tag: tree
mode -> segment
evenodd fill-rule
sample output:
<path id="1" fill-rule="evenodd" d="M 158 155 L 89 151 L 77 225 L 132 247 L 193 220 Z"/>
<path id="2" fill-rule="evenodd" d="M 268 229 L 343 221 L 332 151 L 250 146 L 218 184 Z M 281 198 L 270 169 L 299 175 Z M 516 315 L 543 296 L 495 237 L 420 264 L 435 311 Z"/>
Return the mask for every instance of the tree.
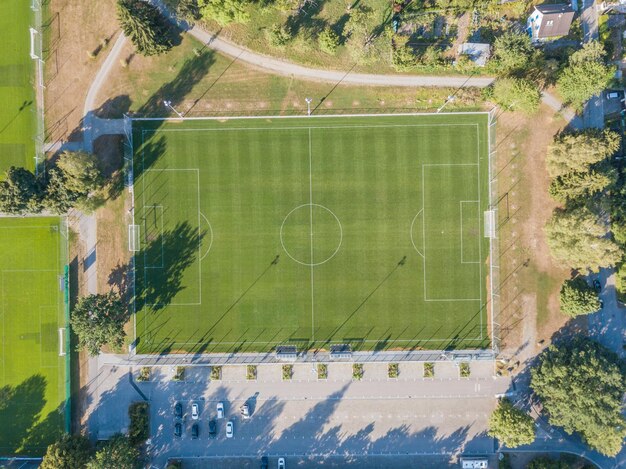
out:
<path id="1" fill-rule="evenodd" d="M 523 75 L 533 66 L 537 56 L 537 51 L 532 45 L 530 38 L 527 33 L 507 32 L 495 39 L 494 46 L 494 58 L 493 62 L 499 75 L 503 76 L 516 75 Z"/>
<path id="2" fill-rule="evenodd" d="M 40 469 L 79 469 L 84 468 L 90 457 L 91 453 L 91 447 L 88 439 L 81 435 L 75 435 L 63 434 L 57 441 L 49 445 L 41 463 Z"/>
<path id="3" fill-rule="evenodd" d="M 320 32 L 318 36 L 318 43 L 321 50 L 326 53 L 331 55 L 335 54 L 340 42 L 340 39 L 338 35 L 335 31 L 328 27 Z"/>
<path id="4" fill-rule="evenodd" d="M 568 133 L 561 133 L 548 148 L 546 160 L 547 169 L 551 177 L 555 177 L 573 172 L 583 172 L 588 171 L 590 166 L 612 156 L 620 147 L 620 137 L 618 133 L 608 130 L 587 129 L 583 131 Z"/>
<path id="5" fill-rule="evenodd" d="M 493 88 L 493 100 L 498 104 L 510 110 L 519 110 L 526 113 L 533 113 L 537 111 L 541 100 L 541 95 L 537 86 L 529 80 L 516 78 L 501 78 L 495 81 Z"/>
<path id="6" fill-rule="evenodd" d="M 202 18 L 213 20 L 219 24 L 224 26 L 234 22 L 239 23 L 246 23 L 250 17 L 245 8 L 246 2 L 245 0 L 201 0 L 200 11 Z"/>
<path id="7" fill-rule="evenodd" d="M 531 386 L 549 417 L 550 424 L 562 427 L 569 435 L 577 431 L 590 447 L 599 452 L 608 456 L 615 456 L 621 449 L 626 433 L 626 421 L 621 414 L 621 402 L 626 381 L 626 376 L 620 366 L 618 357 L 598 343 L 579 337 L 565 344 L 551 346 L 541 354 L 538 364 L 531 369 Z"/>
<path id="8" fill-rule="evenodd" d="M 12 214 L 24 214 L 28 212 L 39 212 L 41 209 L 41 201 L 43 197 L 43 189 L 37 177 L 31 172 L 25 169 L 11 166 L 6 173 L 5 180 L 0 182 L 0 211 Z"/>
<path id="9" fill-rule="evenodd" d="M 346 45 L 353 59 L 358 63 L 363 64 L 368 62 L 372 57 L 372 50 L 373 42 L 376 36 L 374 31 L 375 15 L 374 11 L 369 7 L 361 5 L 352 9 L 349 17 L 344 27 L 344 33 L 347 37 Z"/>
<path id="10" fill-rule="evenodd" d="M 132 445 L 127 437 L 121 434 L 117 434 L 112 437 L 101 449 L 97 451 L 93 459 L 87 465 L 87 469 L 108 469 L 112 468 L 119 469 L 134 469 L 138 466 L 139 450 Z"/>
<path id="11" fill-rule="evenodd" d="M 607 229 L 589 209 L 583 206 L 563 210 L 559 209 L 555 211 L 545 227 L 547 242 L 554 258 L 565 263 L 570 267 L 581 270 L 588 269 L 596 271 L 603 267 L 613 266 L 622 259 L 622 251 L 614 241 L 606 237 Z"/>
<path id="12" fill-rule="evenodd" d="M 76 204 L 80 197 L 80 195 L 67 189 L 67 181 L 62 172 L 57 169 L 53 168 L 48 171 L 48 179 L 46 187 L 45 194 L 43 201 L 43 205 L 45 209 L 57 214 L 61 214 L 65 213 Z"/>
<path id="13" fill-rule="evenodd" d="M 534 421 L 527 413 L 522 410 L 515 408 L 511 402 L 507 399 L 502 399 L 497 407 L 492 414 L 489 421 L 489 435 L 496 438 L 509 448 L 513 448 L 532 443 L 535 439 L 535 432 Z"/>
<path id="14" fill-rule="evenodd" d="M 124 325 L 130 318 L 128 311 L 119 296 L 113 292 L 105 294 L 93 294 L 81 299 L 71 313 L 70 323 L 79 340 L 79 347 L 86 347 L 90 355 L 97 356 L 101 347 L 106 344 L 118 349 L 123 345 L 125 336 Z"/>
<path id="15" fill-rule="evenodd" d="M 560 93 L 564 100 L 579 110 L 583 103 L 593 96 L 599 93 L 608 86 L 615 72 L 615 68 L 605 64 L 605 52 L 602 44 L 597 41 L 592 41 L 584 44 L 583 48 L 575 52 L 570 56 L 567 67 L 564 68 L 557 80 L 557 86 Z"/>
<path id="16" fill-rule="evenodd" d="M 410 46 L 404 45 L 394 49 L 392 57 L 392 64 L 394 68 L 398 71 L 407 71 L 413 69 L 417 64 L 417 59 L 413 50 Z"/>
<path id="17" fill-rule="evenodd" d="M 117 7 L 117 12 L 119 21 L 124 34 L 130 38 L 136 49 L 139 54 L 147 56 L 158 55 L 164 53 L 172 47 L 169 27 L 166 20 L 156 7 L 145 1 L 141 0 L 118 0 Z"/>
<path id="18" fill-rule="evenodd" d="M 559 459 L 560 460 L 555 460 L 548 457 L 539 457 L 530 461 L 526 469 L 570 469 L 574 466 L 567 461 Z M 580 469 L 584 469 L 588 466 L 584 466 L 584 467 Z"/>
<path id="19" fill-rule="evenodd" d="M 573 317 L 594 312 L 600 310 L 600 301 L 597 292 L 591 287 L 587 283 L 584 279 L 578 277 L 574 279 L 566 280 L 563 284 L 560 293 L 560 306 L 561 312 L 569 316 Z"/>
<path id="20" fill-rule="evenodd" d="M 291 33 L 285 25 L 275 24 L 268 31 L 268 42 L 274 47 L 281 48 L 288 44 L 292 37 Z"/>
<path id="21" fill-rule="evenodd" d="M 91 193 L 101 188 L 103 181 L 103 177 L 95 155 L 85 152 L 80 151 L 76 152 L 70 152 L 66 151 L 61 154 L 57 162 L 57 166 L 63 173 L 66 180 L 65 184 L 68 190 L 86 197 Z"/>
<path id="22" fill-rule="evenodd" d="M 550 195 L 556 200 L 563 203 L 576 199 L 589 198 L 605 191 L 617 182 L 617 171 L 605 164 L 604 167 L 586 172 L 574 172 L 565 174 L 552 179 L 549 189 Z"/>

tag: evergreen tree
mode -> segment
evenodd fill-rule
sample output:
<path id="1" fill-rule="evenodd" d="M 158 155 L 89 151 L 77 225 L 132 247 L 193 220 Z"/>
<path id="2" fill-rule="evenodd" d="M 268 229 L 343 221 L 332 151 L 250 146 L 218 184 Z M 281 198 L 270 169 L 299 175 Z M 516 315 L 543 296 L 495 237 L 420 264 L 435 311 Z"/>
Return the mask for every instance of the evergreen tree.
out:
<path id="1" fill-rule="evenodd" d="M 497 439 L 503 444 L 509 448 L 513 448 L 532 443 L 535 439 L 535 428 L 533 419 L 525 412 L 514 407 L 512 403 L 507 399 L 502 399 L 497 407 L 492 414 L 489 421 L 489 435 Z"/>
<path id="2" fill-rule="evenodd" d="M 6 173 L 5 179 L 0 182 L 0 211 L 12 214 L 38 213 L 41 209 L 41 203 L 43 196 L 43 192 L 41 184 L 33 173 L 23 168 L 15 167 L 11 166 Z"/>
<path id="3" fill-rule="evenodd" d="M 571 317 L 575 317 L 584 314 L 594 313 L 600 309 L 600 301 L 597 292 L 591 287 L 587 283 L 584 279 L 578 277 L 574 279 L 566 280 L 563 284 L 560 293 L 560 306 L 561 312 Z"/>
<path id="4" fill-rule="evenodd" d="M 139 54 L 147 56 L 158 55 L 168 51 L 172 46 L 169 27 L 166 18 L 164 18 L 156 7 L 145 1 L 141 0 L 118 0 L 117 7 L 117 12 L 120 25 L 125 35 L 130 38 L 136 49 Z"/>
<path id="5" fill-rule="evenodd" d="M 91 455 L 91 447 L 88 439 L 81 435 L 75 435 L 63 434 L 57 441 L 48 446 L 39 469 L 81 469 L 85 467 Z"/>

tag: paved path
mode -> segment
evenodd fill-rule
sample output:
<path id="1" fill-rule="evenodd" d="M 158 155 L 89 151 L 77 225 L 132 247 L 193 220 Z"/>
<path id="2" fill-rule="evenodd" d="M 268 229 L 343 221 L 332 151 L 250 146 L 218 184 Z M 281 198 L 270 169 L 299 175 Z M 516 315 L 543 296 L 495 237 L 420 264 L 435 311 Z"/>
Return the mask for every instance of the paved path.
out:
<path id="1" fill-rule="evenodd" d="M 582 0 L 581 18 L 581 22 L 583 30 L 583 42 L 596 41 L 599 39 L 598 16 L 595 0 Z M 604 112 L 602 94 L 594 96 L 584 105 L 583 116 L 584 124 L 585 128 L 604 128 Z"/>

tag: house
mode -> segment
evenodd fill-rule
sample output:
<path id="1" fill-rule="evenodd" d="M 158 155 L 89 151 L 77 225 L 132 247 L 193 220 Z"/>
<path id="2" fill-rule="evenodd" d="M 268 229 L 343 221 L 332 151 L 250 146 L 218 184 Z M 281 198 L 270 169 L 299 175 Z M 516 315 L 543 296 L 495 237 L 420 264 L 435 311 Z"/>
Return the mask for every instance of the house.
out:
<path id="1" fill-rule="evenodd" d="M 491 48 L 490 44 L 484 43 L 464 43 L 459 46 L 458 51 L 460 55 L 465 55 L 469 57 L 477 66 L 484 67 L 490 57 L 491 53 Z"/>
<path id="2" fill-rule="evenodd" d="M 567 35 L 569 31 L 575 12 L 569 4 L 543 4 L 541 5 L 536 5 L 527 22 L 527 30 L 533 42 L 544 41 L 553 38 Z"/>

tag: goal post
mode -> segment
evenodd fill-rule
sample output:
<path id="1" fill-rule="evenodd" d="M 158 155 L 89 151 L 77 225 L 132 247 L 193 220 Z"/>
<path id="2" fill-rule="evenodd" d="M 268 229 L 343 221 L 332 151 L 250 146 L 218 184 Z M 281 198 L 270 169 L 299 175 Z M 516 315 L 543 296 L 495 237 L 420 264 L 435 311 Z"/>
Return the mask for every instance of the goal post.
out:
<path id="1" fill-rule="evenodd" d="M 140 225 L 132 224 L 127 225 L 129 229 L 128 233 L 129 251 L 134 252 L 139 251 L 140 243 Z"/>
<path id="2" fill-rule="evenodd" d="M 59 352 L 59 356 L 65 356 L 66 354 L 65 339 L 66 329 L 65 327 L 62 327 L 58 328 L 58 334 Z"/>

